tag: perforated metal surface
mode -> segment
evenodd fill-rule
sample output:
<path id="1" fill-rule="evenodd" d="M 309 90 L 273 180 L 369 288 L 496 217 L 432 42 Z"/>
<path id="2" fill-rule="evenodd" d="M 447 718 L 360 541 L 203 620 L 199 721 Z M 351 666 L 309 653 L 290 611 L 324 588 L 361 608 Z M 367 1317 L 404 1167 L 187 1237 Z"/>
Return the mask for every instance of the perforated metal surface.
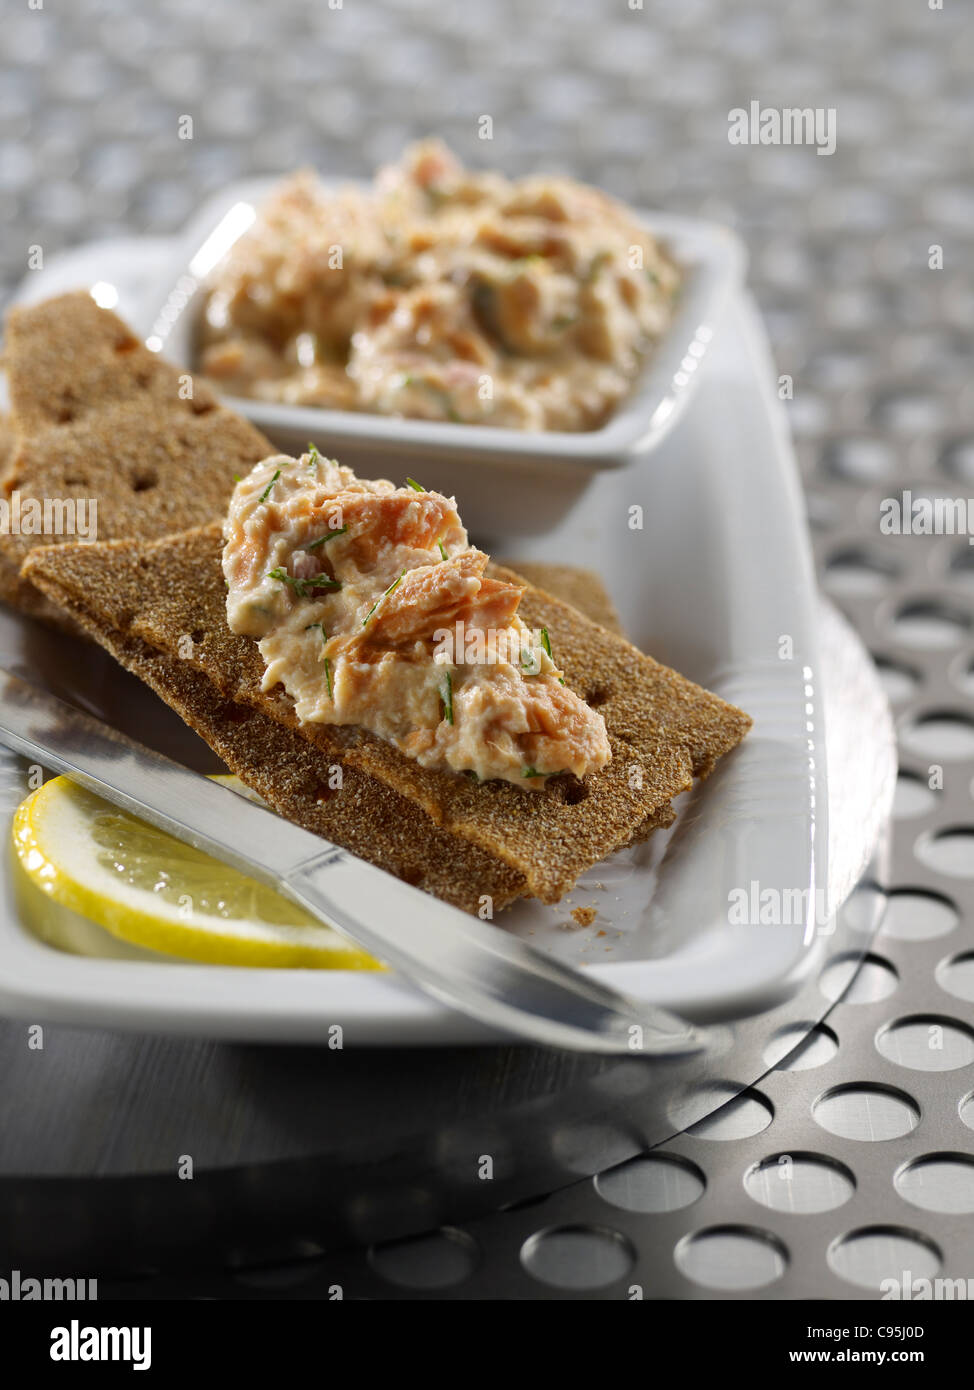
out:
<path id="1" fill-rule="evenodd" d="M 751 276 L 783 374 L 792 378 L 791 420 L 805 479 L 821 577 L 879 660 L 898 715 L 903 763 L 897 804 L 892 909 L 860 977 L 823 1026 L 763 1080 L 708 1122 L 651 1154 L 524 1207 L 418 1242 L 272 1269 L 147 1281 L 125 1291 L 265 1297 L 397 1297 L 686 1297 L 854 1298 L 875 1293 L 884 1277 L 973 1277 L 974 1153 L 974 710 L 974 549 L 964 536 L 883 536 L 878 520 L 884 496 L 974 494 L 970 375 L 974 297 L 969 278 L 974 201 L 969 179 L 973 36 L 963 4 L 934 9 L 921 0 L 728 1 L 530 4 L 346 0 L 340 9 L 299 3 L 76 0 L 70 7 L 14 8 L 5 15 L 0 184 L 11 212 L 0 251 L 6 287 L 20 279 L 31 243 L 50 251 L 97 235 L 175 230 L 207 192 L 237 175 L 309 163 L 360 175 L 413 136 L 437 130 L 474 162 L 495 162 L 515 172 L 558 164 L 635 202 L 721 217 L 737 226 L 752 250 Z M 837 150 L 729 145 L 728 112 L 755 97 L 764 105 L 836 107 Z M 480 115 L 492 115 L 494 142 L 477 140 Z M 193 115 L 194 139 L 177 138 L 182 114 Z"/>

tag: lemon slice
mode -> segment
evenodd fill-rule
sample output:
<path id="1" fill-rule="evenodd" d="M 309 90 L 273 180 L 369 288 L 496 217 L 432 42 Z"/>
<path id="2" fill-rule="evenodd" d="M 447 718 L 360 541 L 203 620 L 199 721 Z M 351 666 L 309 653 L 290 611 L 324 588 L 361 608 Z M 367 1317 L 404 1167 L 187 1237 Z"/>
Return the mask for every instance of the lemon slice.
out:
<path id="1" fill-rule="evenodd" d="M 258 967 L 382 969 L 373 958 L 276 892 L 105 801 L 64 777 L 53 778 L 31 793 L 17 809 L 12 825 L 15 854 L 27 878 L 49 899 L 85 917 L 132 946 L 200 962 Z M 235 777 L 220 777 L 220 782 L 251 795 Z"/>

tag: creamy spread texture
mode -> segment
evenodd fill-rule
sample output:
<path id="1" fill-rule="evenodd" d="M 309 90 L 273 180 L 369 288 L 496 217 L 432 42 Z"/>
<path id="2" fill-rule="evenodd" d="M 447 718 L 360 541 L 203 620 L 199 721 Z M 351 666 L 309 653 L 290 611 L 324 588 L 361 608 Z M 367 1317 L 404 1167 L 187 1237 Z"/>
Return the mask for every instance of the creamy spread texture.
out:
<path id="1" fill-rule="evenodd" d="M 265 665 L 264 689 L 283 684 L 301 722 L 359 726 L 390 742 L 426 767 L 512 782 L 528 791 L 542 787 L 549 776 L 568 771 L 581 778 L 607 764 L 610 750 L 603 718 L 567 687 L 553 656 L 547 629 L 531 631 L 516 614 L 523 587 L 486 575 L 488 555 L 470 546 L 454 500 L 412 482 L 401 488 L 386 480 L 366 481 L 314 451 L 297 460 L 282 455 L 265 460 L 236 485 L 226 522 L 223 559 L 229 628 L 257 640 Z"/>
<path id="2" fill-rule="evenodd" d="M 681 275 L 672 260 L 620 202 L 566 177 L 542 176 L 510 180 L 496 173 L 468 173 L 442 144 L 431 140 L 408 149 L 398 165 L 381 170 L 371 190 L 328 190 L 308 170 L 292 176 L 277 189 L 216 271 L 209 286 L 199 345 L 199 367 L 223 389 L 233 394 L 295 404 L 534 430 L 586 431 L 601 426 L 629 391 L 645 359 L 669 323 Z"/>

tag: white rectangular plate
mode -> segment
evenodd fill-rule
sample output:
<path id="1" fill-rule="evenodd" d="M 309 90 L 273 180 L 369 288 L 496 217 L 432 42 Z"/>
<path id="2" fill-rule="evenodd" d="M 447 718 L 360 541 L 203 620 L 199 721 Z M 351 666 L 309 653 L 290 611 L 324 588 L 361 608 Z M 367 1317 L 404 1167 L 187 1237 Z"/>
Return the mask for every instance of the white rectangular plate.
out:
<path id="1" fill-rule="evenodd" d="M 674 829 L 586 874 L 568 901 L 553 908 L 520 902 L 502 916 L 506 927 L 626 990 L 697 1019 L 729 1018 L 762 1010 L 788 998 L 816 963 L 813 891 L 800 919 L 774 927 L 729 924 L 728 894 L 755 883 L 791 902 L 795 892 L 826 885 L 827 792 L 812 573 L 796 476 L 760 325 L 748 301 L 738 300 L 711 354 L 693 407 L 651 461 L 601 478 L 553 532 L 513 547 L 482 531 L 482 519 L 457 486 L 459 507 L 473 534 L 510 558 L 551 560 L 591 567 L 604 577 L 636 645 L 745 708 L 756 722 L 744 744 L 686 802 Z M 406 1045 L 484 1041 L 490 1034 L 391 977 L 373 973 L 252 970 L 184 964 L 146 958 L 84 958 L 57 951 L 35 938 L 19 915 L 6 862 L 0 878 L 0 1012 L 32 1018 L 238 1039 L 322 1041 L 335 1023 L 359 1044 Z M 198 744 L 153 697 L 97 653 L 87 654 L 86 703 L 136 736 L 201 765 Z M 34 672 L 53 639 L 10 613 L 0 622 L 0 661 Z M 569 914 L 575 905 L 599 909 L 592 927 L 577 927 Z M 24 787 L 10 774 L 2 795 L 10 808 Z M 62 665 L 58 694 L 71 689 L 71 662 Z M 92 278 L 92 248 L 84 274 Z"/>

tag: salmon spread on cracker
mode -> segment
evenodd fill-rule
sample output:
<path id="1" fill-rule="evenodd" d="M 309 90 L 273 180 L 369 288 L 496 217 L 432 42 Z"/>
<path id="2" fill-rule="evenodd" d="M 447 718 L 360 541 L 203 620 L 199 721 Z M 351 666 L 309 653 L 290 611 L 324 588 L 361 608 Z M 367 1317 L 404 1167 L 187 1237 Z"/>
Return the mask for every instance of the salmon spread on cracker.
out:
<path id="1" fill-rule="evenodd" d="M 224 532 L 223 570 L 227 585 L 227 617 L 231 631 L 257 639 L 265 665 L 264 689 L 283 684 L 300 722 L 359 726 L 386 740 L 424 767 L 511 782 L 529 791 L 543 787 L 548 778 L 568 771 L 580 779 L 608 764 L 611 754 L 604 719 L 565 684 L 545 628 L 532 632 L 517 614 L 524 587 L 485 574 L 489 556 L 470 545 L 454 501 L 411 480 L 403 488 L 385 480 L 368 481 L 314 451 L 297 460 L 281 455 L 265 460 L 235 487 Z"/>

